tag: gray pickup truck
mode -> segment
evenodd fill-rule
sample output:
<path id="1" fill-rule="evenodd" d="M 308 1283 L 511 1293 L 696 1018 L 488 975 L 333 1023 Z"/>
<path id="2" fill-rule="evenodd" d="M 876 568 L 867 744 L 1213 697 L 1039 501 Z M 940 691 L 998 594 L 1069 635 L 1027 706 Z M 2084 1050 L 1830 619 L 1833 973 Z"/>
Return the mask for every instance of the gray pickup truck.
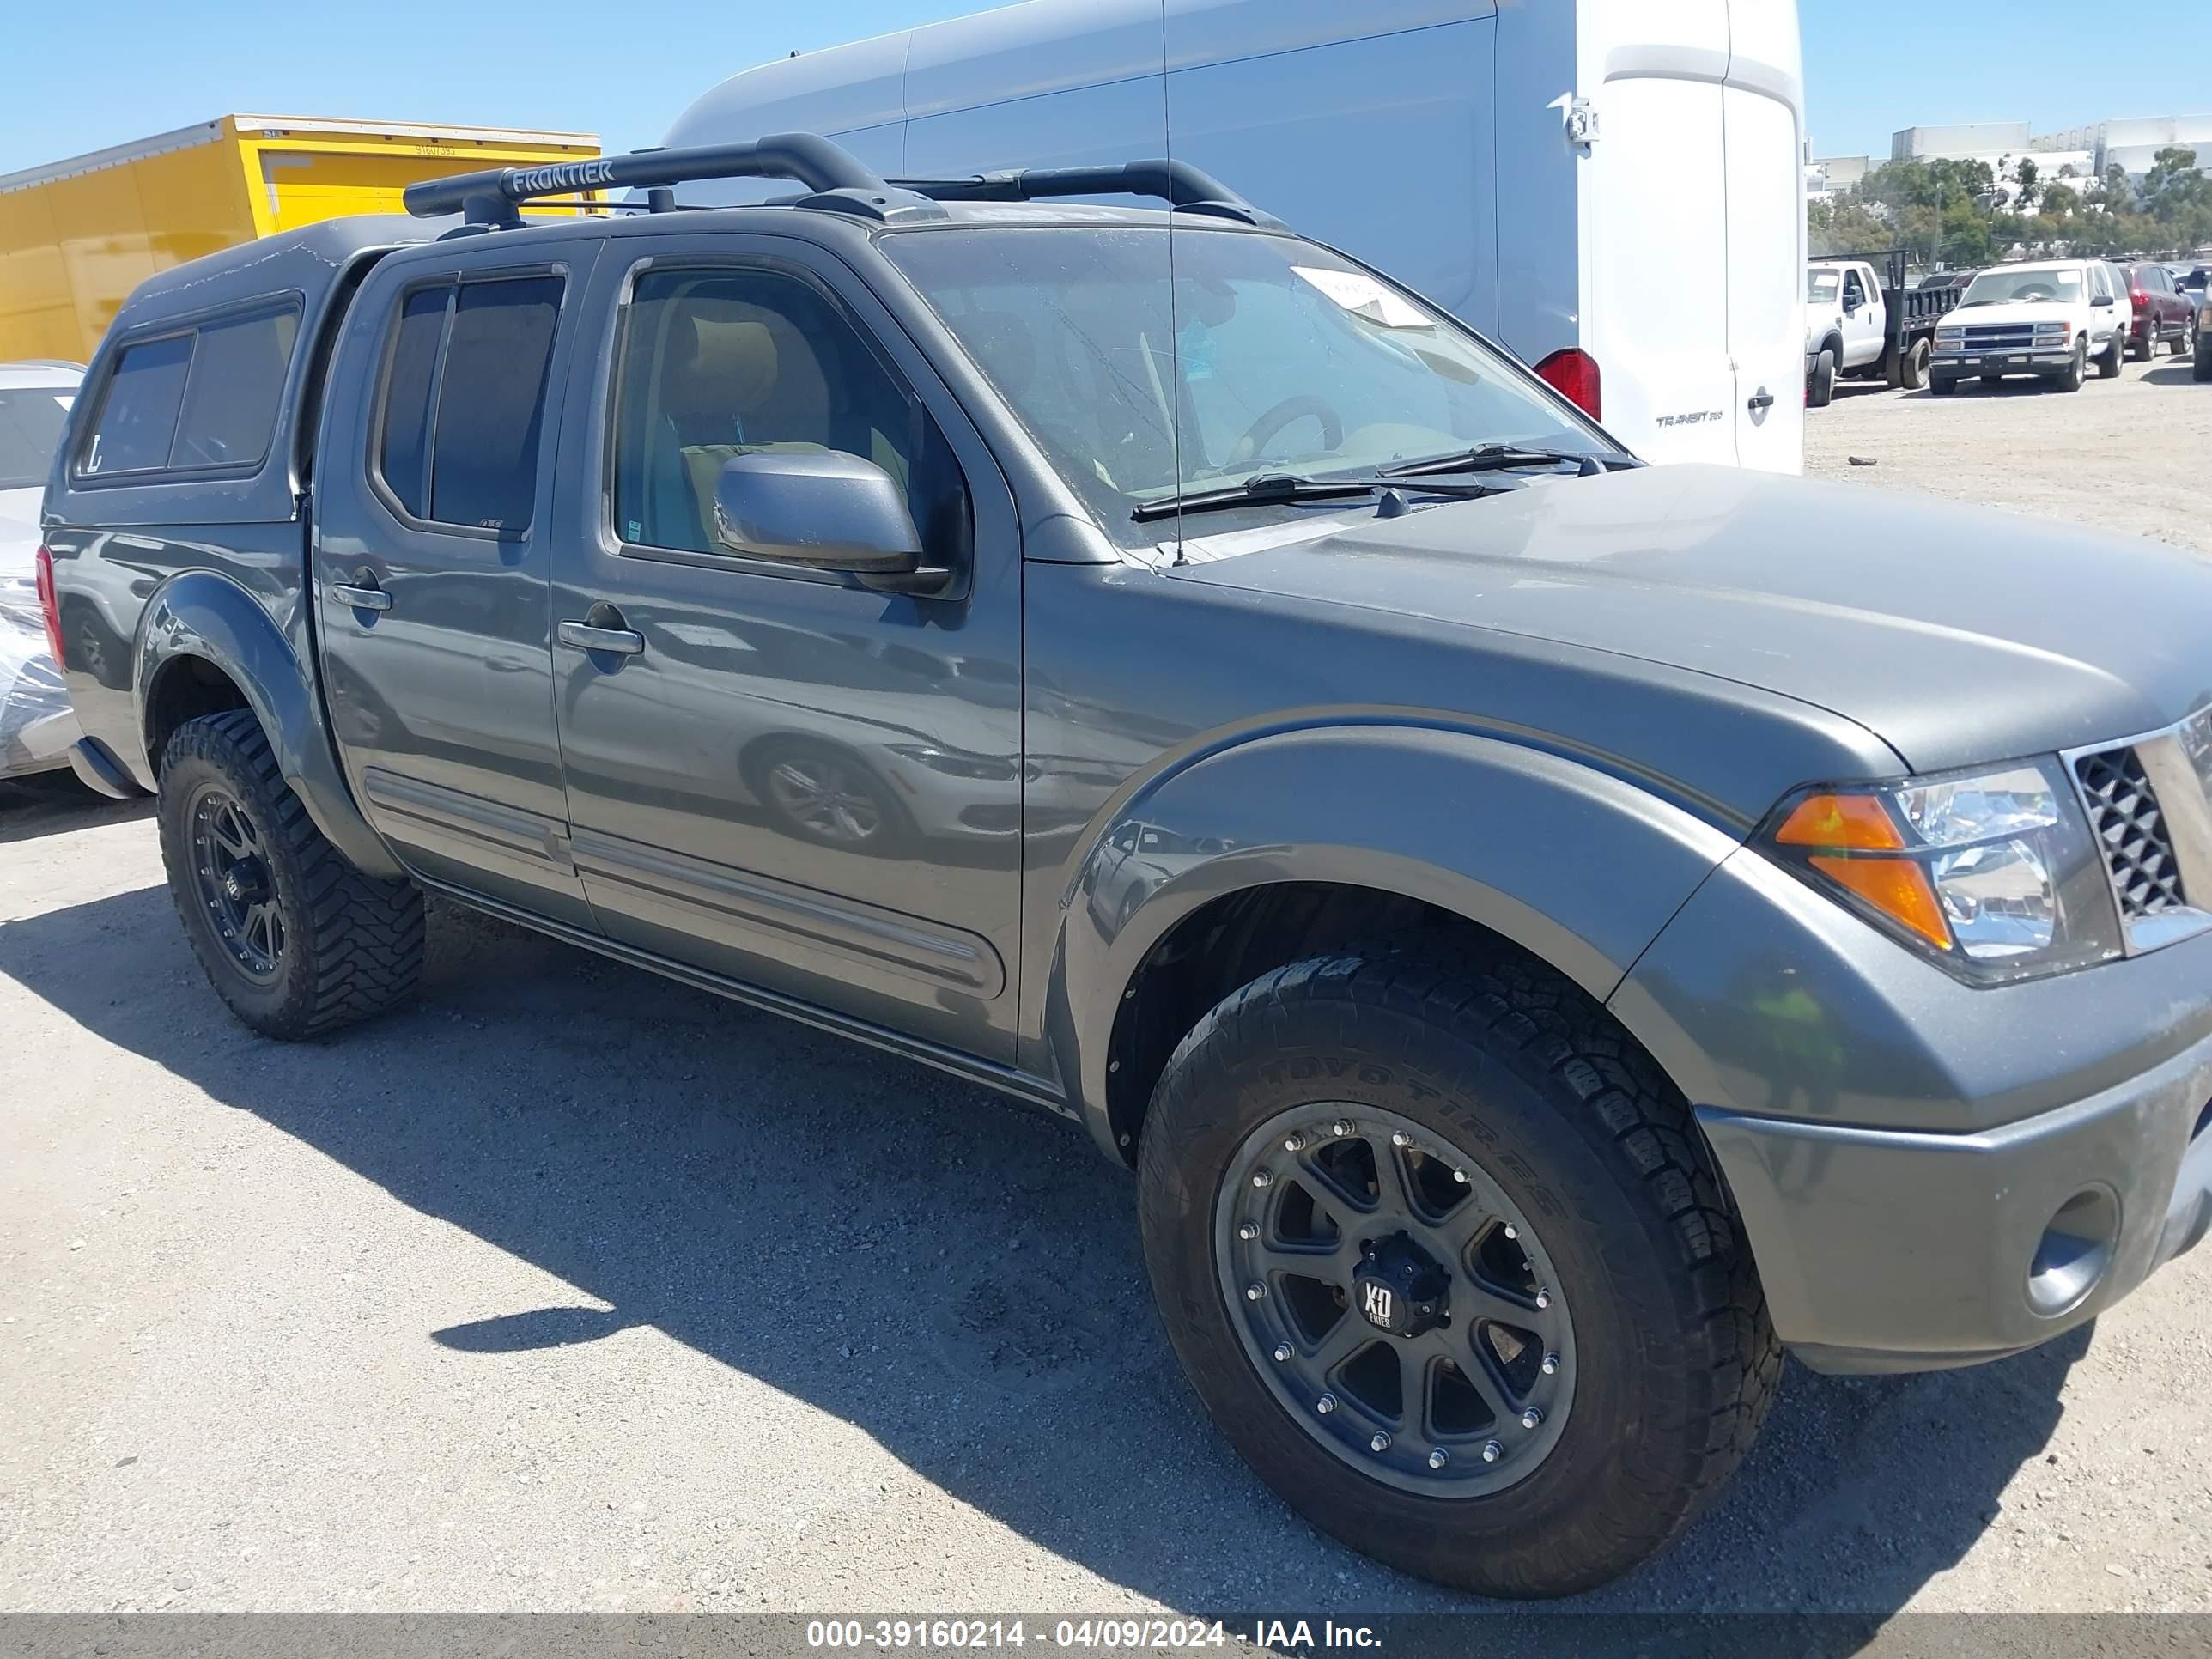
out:
<path id="1" fill-rule="evenodd" d="M 1213 1419 L 1262 1478 L 1316 1525 L 1402 1569 L 1495 1595 L 1564 1594 L 1620 1575 L 1687 1525 L 1753 1440 L 1789 1349 L 1826 1371 L 1921 1370 L 2010 1355 L 2089 1320 L 2204 1234 L 2212 1199 L 2212 577 L 2170 550 L 1883 493 L 1711 468 L 1645 468 L 1508 355 L 1385 278 L 1168 162 L 887 183 L 822 139 L 797 136 L 418 185 L 409 219 L 330 222 L 185 264 L 138 289 L 99 352 L 45 497 L 43 581 L 91 781 L 158 793 L 160 836 L 182 924 L 219 996 L 259 1032 L 310 1039 L 399 1003 L 417 981 L 427 891 L 951 1072 L 1073 1121 L 1138 1174 L 1143 1247 L 1166 1333 Z M 523 220 L 520 203 L 627 186 L 649 211 Z M 699 179 L 788 179 L 787 200 L 704 209 L 676 199 Z"/>

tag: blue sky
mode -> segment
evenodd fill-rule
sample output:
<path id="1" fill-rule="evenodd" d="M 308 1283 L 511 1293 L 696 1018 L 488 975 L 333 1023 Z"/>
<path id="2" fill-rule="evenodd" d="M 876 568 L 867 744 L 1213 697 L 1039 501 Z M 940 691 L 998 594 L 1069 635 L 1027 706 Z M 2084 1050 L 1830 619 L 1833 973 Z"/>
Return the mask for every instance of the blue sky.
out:
<path id="1" fill-rule="evenodd" d="M 718 79 L 765 59 L 981 9 L 971 0 L 543 0 L 492 7 L 474 0 L 237 0 L 186 9 L 160 0 L 9 0 L 6 38 L 13 74 L 0 108 L 0 173 L 237 111 L 596 130 L 611 150 L 656 142 L 681 107 Z M 2197 112 L 2212 103 L 2200 0 L 2150 0 L 2172 22 L 2168 36 L 2198 40 L 2194 50 L 2079 52 L 2081 19 L 2100 9 L 2093 0 L 1802 0 L 1811 133 L 1817 154 L 1887 154 L 1889 132 L 1905 125 L 2027 118 L 2040 131 L 2116 116 Z M 1974 74 L 1959 66 L 1990 58 L 1996 41 L 2002 75 Z M 2116 9 L 2111 38 L 2118 40 L 2124 19 L 2148 14 Z"/>

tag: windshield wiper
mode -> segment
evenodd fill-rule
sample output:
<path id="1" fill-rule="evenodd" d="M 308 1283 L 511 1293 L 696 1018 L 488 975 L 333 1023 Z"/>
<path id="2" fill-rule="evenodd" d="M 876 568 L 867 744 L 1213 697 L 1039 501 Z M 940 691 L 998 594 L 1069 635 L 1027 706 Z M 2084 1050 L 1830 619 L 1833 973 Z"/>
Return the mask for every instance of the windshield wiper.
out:
<path id="1" fill-rule="evenodd" d="M 1515 483 L 1469 481 L 1462 483 L 1423 481 L 1414 485 L 1395 475 L 1330 478 L 1318 478 L 1282 474 L 1261 474 L 1233 486 L 1182 494 L 1140 505 L 1132 512 L 1133 521 L 1142 523 L 1185 514 L 1260 505 L 1359 500 L 1403 486 L 1418 493 L 1473 498 L 1519 487 Z"/>
<path id="2" fill-rule="evenodd" d="M 1601 476 L 1613 465 L 1626 466 L 1637 465 L 1631 457 L 1613 451 L 1603 454 L 1560 452 L 1492 443 L 1457 453 L 1378 469 L 1379 476 L 1395 478 L 1504 470 L 1528 466 L 1572 465 L 1582 477 Z"/>

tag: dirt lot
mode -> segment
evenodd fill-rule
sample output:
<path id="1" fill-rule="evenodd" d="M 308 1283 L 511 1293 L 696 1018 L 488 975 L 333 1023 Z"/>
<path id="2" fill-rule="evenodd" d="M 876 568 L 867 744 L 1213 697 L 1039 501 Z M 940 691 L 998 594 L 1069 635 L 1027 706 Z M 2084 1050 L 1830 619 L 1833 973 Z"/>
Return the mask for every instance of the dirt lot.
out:
<path id="1" fill-rule="evenodd" d="M 799 1609 L 814 1612 L 1250 1608 L 1316 1615 L 1467 1605 L 1366 1563 L 1312 1533 L 1262 1490 L 1200 1421 L 1152 1322 L 1134 1243 L 1131 1185 L 1073 1133 L 936 1076 L 555 945 L 440 916 L 434 969 L 418 1006 L 322 1047 L 264 1044 L 224 1019 L 179 934 L 143 806 L 90 806 L 58 789 L 0 799 L 0 1609 Z M 2212 1250 L 2172 1266 L 2097 1328 L 2009 1363 L 1953 1375 L 1844 1383 L 1793 1370 L 1765 1437 L 1716 1512 L 1678 1548 L 1584 1608 L 2212 1610 Z M 1810 418 L 1814 471 L 2146 532 L 2212 554 L 2212 393 L 2162 363 L 2074 395 L 1851 393 Z"/>
<path id="2" fill-rule="evenodd" d="M 2191 362 L 2162 354 L 2148 362 L 2126 362 L 2117 381 L 2092 375 L 2080 392 L 2065 395 L 2030 379 L 2007 380 L 1994 390 L 1968 380 L 1948 398 L 1842 381 L 1829 409 L 1807 410 L 1808 471 L 2087 524 L 2212 554 L 2212 386 L 2194 384 Z M 1851 457 L 1876 463 L 1871 468 L 1851 465 Z"/>

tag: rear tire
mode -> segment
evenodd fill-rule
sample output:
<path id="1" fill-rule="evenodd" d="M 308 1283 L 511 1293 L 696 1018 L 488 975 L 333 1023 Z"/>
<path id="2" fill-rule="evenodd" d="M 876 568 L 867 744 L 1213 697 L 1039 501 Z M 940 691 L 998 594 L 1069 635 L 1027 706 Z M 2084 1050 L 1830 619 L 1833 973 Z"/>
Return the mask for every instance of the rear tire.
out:
<path id="1" fill-rule="evenodd" d="M 171 892 L 189 940 L 215 990 L 242 1023 L 266 1036 L 291 1041 L 313 1037 L 386 1010 L 412 994 L 422 964 L 425 937 L 422 894 L 410 883 L 374 879 L 354 868 L 321 834 L 283 779 L 266 738 L 250 711 L 234 710 L 185 722 L 172 735 L 161 762 L 158 809 L 161 848 Z"/>
<path id="2" fill-rule="evenodd" d="M 1836 359 L 1833 351 L 1823 349 L 1818 355 L 1808 384 L 1808 406 L 1818 408 L 1829 406 L 1832 401 L 1836 376 Z"/>
<path id="3" fill-rule="evenodd" d="M 2194 355 L 2196 341 L 2197 325 L 2191 320 L 2172 342 L 2172 355 L 2177 358 L 2188 357 Z"/>
<path id="4" fill-rule="evenodd" d="M 1931 351 L 1929 341 L 1923 336 L 1917 339 L 1903 353 L 1899 364 L 1899 383 L 1904 390 L 1918 390 L 1927 383 Z"/>
<path id="5" fill-rule="evenodd" d="M 2192 374 L 2193 380 L 2199 383 L 2212 382 L 2212 335 L 2206 335 L 2200 324 L 2196 343 Z"/>
<path id="6" fill-rule="evenodd" d="M 2144 325 L 2141 339 L 2137 340 L 2130 334 L 2128 341 L 2127 356 L 2137 361 L 2148 362 L 2154 356 L 2156 333 L 2154 323 L 2147 322 Z"/>
<path id="7" fill-rule="evenodd" d="M 1267 1483 L 1312 1524 L 1394 1567 L 1461 1589 L 1518 1598 L 1568 1595 L 1612 1581 L 1668 1543 L 1698 1516 L 1754 1439 L 1772 1397 L 1782 1357 L 1747 1248 L 1681 1096 L 1599 1006 L 1549 969 L 1371 950 L 1298 963 L 1268 974 L 1218 1004 L 1180 1044 L 1157 1089 L 1141 1138 L 1139 1215 L 1147 1266 L 1169 1338 L 1214 1424 Z M 1557 1375 L 1521 1343 L 1530 1391 L 1552 1390 L 1541 1422 L 1523 1424 L 1516 1386 L 1494 1372 L 1498 1316 L 1486 1243 L 1432 1253 L 1449 1279 L 1445 1328 L 1415 1336 L 1368 1329 L 1360 1301 L 1322 1294 L 1322 1318 L 1353 1322 L 1340 1350 L 1334 1330 L 1309 1337 L 1311 1273 L 1359 1267 L 1360 1227 L 1400 1228 L 1416 1209 L 1476 1206 L 1453 1236 L 1496 1242 L 1505 1216 L 1521 1217 L 1518 1246 L 1554 1301 L 1515 1320 L 1563 1319 Z M 1345 1218 L 1310 1269 L 1294 1258 L 1272 1295 L 1231 1297 L 1229 1281 L 1262 1270 L 1238 1256 L 1312 1231 L 1316 1189 Z M 1350 1383 L 1378 1351 L 1440 1392 L 1399 1414 L 1394 1437 Z M 1293 1411 L 1309 1358 L 1292 1336 L 1320 1354 L 1338 1351 L 1344 1398 Z M 1466 1386 L 1469 1362 L 1497 1397 L 1472 1425 L 1446 1424 L 1442 1389 Z M 1334 1184 L 1330 1153 L 1367 1146 L 1365 1202 Z M 1386 1192 L 1425 1194 L 1394 1211 Z M 1452 1357 L 1424 1363 L 1424 1342 Z"/>

